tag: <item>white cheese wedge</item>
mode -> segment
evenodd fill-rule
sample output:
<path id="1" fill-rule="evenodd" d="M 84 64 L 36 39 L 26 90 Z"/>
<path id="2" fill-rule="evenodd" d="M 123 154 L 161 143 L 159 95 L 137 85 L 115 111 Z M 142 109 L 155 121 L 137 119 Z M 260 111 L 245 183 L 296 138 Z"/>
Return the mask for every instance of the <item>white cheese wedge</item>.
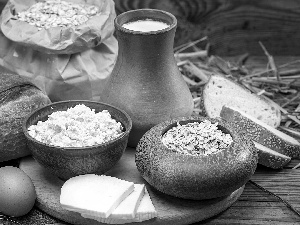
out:
<path id="1" fill-rule="evenodd" d="M 144 196 L 136 213 L 136 216 L 133 222 L 140 222 L 151 219 L 157 217 L 157 212 L 153 204 L 150 196 L 146 188 Z"/>
<path id="2" fill-rule="evenodd" d="M 123 180 L 110 176 L 90 174 L 81 175 L 71 178 L 64 183 L 61 189 L 60 202 L 62 207 L 68 210 L 77 212 L 82 213 L 88 213 L 89 215 L 93 215 L 97 217 L 107 218 L 117 207 L 134 189 L 134 183 Z"/>
<path id="3" fill-rule="evenodd" d="M 107 218 L 100 218 L 100 217 L 83 214 L 82 215 L 83 217 L 93 219 L 97 221 L 102 223 L 113 224 L 123 224 L 135 222 L 140 222 L 152 219 L 153 218 L 157 217 L 157 212 L 152 202 L 149 194 L 146 188 L 145 187 L 145 192 L 143 197 L 138 207 L 137 211 L 135 215 L 135 218 L 131 219 L 127 219 L 113 218 L 110 216 Z"/>
<path id="4" fill-rule="evenodd" d="M 134 190 L 127 198 L 123 200 L 117 208 L 113 211 L 109 217 L 109 218 L 122 219 L 133 219 L 135 216 L 136 212 L 141 200 L 144 195 L 145 191 L 145 185 L 143 184 L 135 184 L 134 186 Z M 91 215 L 88 213 L 81 213 L 82 216 L 86 218 L 93 217 L 93 215 Z"/>

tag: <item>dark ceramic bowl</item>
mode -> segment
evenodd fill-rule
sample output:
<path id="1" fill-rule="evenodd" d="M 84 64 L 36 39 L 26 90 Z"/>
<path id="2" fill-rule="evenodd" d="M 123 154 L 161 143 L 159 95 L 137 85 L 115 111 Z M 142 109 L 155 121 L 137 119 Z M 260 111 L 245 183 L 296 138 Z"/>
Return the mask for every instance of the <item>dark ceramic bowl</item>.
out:
<path id="1" fill-rule="evenodd" d="M 67 101 L 57 102 L 38 109 L 29 115 L 25 120 L 23 124 L 23 131 L 27 140 L 28 146 L 35 160 L 53 174 L 65 180 L 77 175 L 90 173 L 99 174 L 103 174 L 115 165 L 120 159 L 126 148 L 130 131 L 132 127 L 132 121 L 126 112 L 110 105 L 98 102 L 79 100 Z M 83 104 L 88 107 L 95 110 L 96 113 L 103 110 L 108 110 L 112 117 L 114 119 L 122 124 L 125 132 L 120 136 L 110 141 L 101 144 L 85 147 L 59 147 L 43 143 L 35 139 L 29 135 L 28 130 L 29 126 L 37 124 L 38 121 L 47 121 L 48 115 L 56 111 L 64 111 L 71 107 L 78 105 L 79 104 Z"/>
<path id="2" fill-rule="evenodd" d="M 136 149 L 135 160 L 138 169 L 144 179 L 152 186 L 163 193 L 180 198 L 198 200 L 215 198 L 229 195 L 239 188 L 243 187 L 253 174 L 256 168 L 258 160 L 258 156 L 252 140 L 248 140 L 231 128 L 231 125 L 220 119 L 214 119 L 203 117 L 188 117 L 168 120 L 155 126 L 145 133 L 139 142 Z M 163 134 L 179 123 L 181 125 L 193 122 L 201 122 L 206 119 L 218 125 L 218 129 L 227 134 L 230 134 L 233 140 L 229 147 L 207 155 L 205 154 L 195 155 L 185 154 L 169 149 L 162 141 Z"/>

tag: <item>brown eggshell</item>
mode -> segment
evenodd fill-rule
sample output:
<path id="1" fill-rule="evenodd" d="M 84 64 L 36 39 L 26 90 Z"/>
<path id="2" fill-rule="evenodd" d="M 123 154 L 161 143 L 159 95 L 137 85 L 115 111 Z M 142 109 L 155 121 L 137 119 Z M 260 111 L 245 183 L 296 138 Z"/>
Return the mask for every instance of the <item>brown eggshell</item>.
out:
<path id="1" fill-rule="evenodd" d="M 16 217 L 22 216 L 28 213 L 33 207 L 35 203 L 36 195 L 35 188 L 29 176 L 25 174 L 22 170 L 16 167 L 10 166 L 2 167 L 0 169 L 0 212 L 4 214 L 9 216 Z"/>

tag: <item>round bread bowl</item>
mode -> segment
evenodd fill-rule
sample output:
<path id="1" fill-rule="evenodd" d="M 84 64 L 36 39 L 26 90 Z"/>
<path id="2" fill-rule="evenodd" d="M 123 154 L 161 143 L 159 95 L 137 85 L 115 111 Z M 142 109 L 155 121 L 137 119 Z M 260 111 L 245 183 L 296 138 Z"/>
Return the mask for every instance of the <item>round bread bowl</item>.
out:
<path id="1" fill-rule="evenodd" d="M 139 142 L 136 149 L 135 160 L 137 168 L 143 178 L 152 186 L 156 189 L 166 194 L 180 198 L 198 200 L 215 198 L 231 194 L 231 193 L 244 185 L 250 178 L 256 170 L 258 159 L 258 155 L 253 143 L 231 129 L 230 124 L 220 119 L 214 119 L 203 117 L 191 117 L 187 118 L 182 118 L 172 119 L 161 123 L 155 126 L 145 133 Z M 209 155 L 202 155 L 198 156 L 183 154 L 167 148 L 162 142 L 162 135 L 178 123 L 185 124 L 192 122 L 201 122 L 206 119 L 214 123 L 218 122 L 218 128 L 223 132 L 232 135 L 233 142 L 228 148 Z"/>
<path id="2" fill-rule="evenodd" d="M 53 103 L 38 109 L 32 113 L 25 119 L 22 127 L 26 138 L 28 147 L 34 159 L 40 164 L 53 174 L 62 179 L 65 180 L 78 175 L 91 173 L 98 174 L 103 174 L 114 166 L 119 160 L 123 154 L 127 146 L 128 139 L 132 126 L 132 122 L 128 114 L 124 111 L 108 104 L 94 101 L 80 100 L 72 100 L 68 101 L 64 101 Z M 28 131 L 28 127 L 40 121 L 45 121 L 52 112 L 59 111 L 64 111 L 79 104 L 83 104 L 92 109 L 97 113 L 103 110 L 108 110 L 112 117 L 114 119 L 122 124 L 124 131 L 120 136 L 107 142 L 91 146 L 81 147 L 62 147 L 50 145 L 39 141 L 29 135 Z"/>

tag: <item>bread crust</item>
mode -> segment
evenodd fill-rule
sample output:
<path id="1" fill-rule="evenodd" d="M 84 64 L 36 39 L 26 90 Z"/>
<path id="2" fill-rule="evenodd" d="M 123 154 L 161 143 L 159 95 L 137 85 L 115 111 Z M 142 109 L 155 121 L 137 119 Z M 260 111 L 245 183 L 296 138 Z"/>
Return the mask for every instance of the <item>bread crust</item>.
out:
<path id="1" fill-rule="evenodd" d="M 250 178 L 255 171 L 257 164 L 257 153 L 252 142 L 245 139 L 236 133 L 231 128 L 228 123 L 221 120 L 201 117 L 190 117 L 188 118 L 179 118 L 163 122 L 150 129 L 141 139 L 136 149 L 135 161 L 138 169 L 142 176 L 151 186 L 164 193 L 180 198 L 197 200 L 206 199 L 210 199 L 223 196 L 228 195 L 245 184 Z M 214 123 L 216 122 L 228 132 L 229 131 L 233 139 L 233 143 L 229 147 L 214 154 L 197 156 L 179 153 L 169 149 L 161 142 L 162 134 L 169 128 L 178 122 L 185 121 L 195 122 L 196 121 L 202 121 L 207 119 Z"/>
<path id="2" fill-rule="evenodd" d="M 220 74 L 213 74 L 205 85 L 202 91 L 200 106 L 203 112 L 203 116 L 214 117 L 219 117 L 223 105 L 229 106 L 233 106 L 240 109 L 273 127 L 279 127 L 281 120 L 281 112 L 275 104 L 270 100 L 263 96 L 260 96 L 250 92 L 250 91 L 238 83 Z M 211 92 L 216 89 L 220 92 L 216 93 Z M 234 87 L 234 91 L 230 90 Z"/>
<path id="3" fill-rule="evenodd" d="M 2 74 L 0 73 L 0 146 L 0 162 L 22 157 L 31 154 L 26 144 L 26 140 L 22 130 L 22 124 L 27 115 L 36 109 L 51 102 L 50 101 L 49 97 L 29 81 L 18 75 L 6 73 Z"/>
<path id="4" fill-rule="evenodd" d="M 267 125 L 259 124 L 251 119 L 244 116 L 239 112 L 229 107 L 223 106 L 221 113 L 221 118 L 232 124 L 232 126 L 237 132 L 242 133 L 249 139 L 269 148 L 277 152 L 290 157 L 295 158 L 300 158 L 300 143 L 295 139 L 286 134 Z M 277 134 L 275 134 L 273 130 L 277 131 Z"/>

